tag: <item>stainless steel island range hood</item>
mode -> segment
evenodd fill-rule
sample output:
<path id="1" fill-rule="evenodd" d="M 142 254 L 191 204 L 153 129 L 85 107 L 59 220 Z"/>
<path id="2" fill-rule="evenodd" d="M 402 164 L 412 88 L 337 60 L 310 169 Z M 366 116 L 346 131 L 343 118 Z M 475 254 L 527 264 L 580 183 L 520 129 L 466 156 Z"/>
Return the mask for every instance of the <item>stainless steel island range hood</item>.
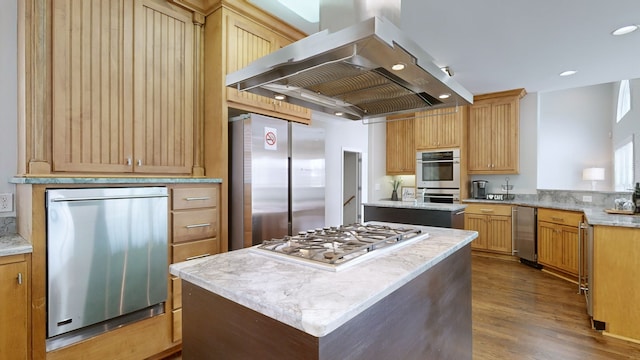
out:
<path id="1" fill-rule="evenodd" d="M 324 30 L 298 41 L 257 60 L 240 70 L 227 75 L 225 85 L 269 97 L 286 96 L 286 101 L 315 110 L 355 120 L 366 119 L 432 108 L 452 107 L 471 104 L 474 96 L 444 72 L 433 62 L 433 58 L 390 21 L 383 17 L 375 16 L 337 31 Z"/>

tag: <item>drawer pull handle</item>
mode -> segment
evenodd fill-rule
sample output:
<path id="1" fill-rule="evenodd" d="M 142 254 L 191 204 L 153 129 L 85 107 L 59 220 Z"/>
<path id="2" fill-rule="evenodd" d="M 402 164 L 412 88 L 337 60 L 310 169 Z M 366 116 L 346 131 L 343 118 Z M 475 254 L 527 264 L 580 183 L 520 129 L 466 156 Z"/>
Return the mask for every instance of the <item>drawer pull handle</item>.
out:
<path id="1" fill-rule="evenodd" d="M 195 224 L 187 225 L 185 227 L 188 229 L 194 228 L 205 227 L 211 226 L 211 224 L 209 223 L 203 223 L 199 224 Z"/>
<path id="2" fill-rule="evenodd" d="M 480 209 L 481 212 L 485 212 L 486 213 L 495 211 L 492 209 Z"/>
<path id="3" fill-rule="evenodd" d="M 190 260 L 201 258 L 211 255 L 209 253 L 205 253 L 205 254 L 198 255 L 186 258 L 187 261 Z"/>
<path id="4" fill-rule="evenodd" d="M 562 221 L 563 223 L 564 219 L 560 217 L 558 217 L 552 216 L 552 218 L 551 216 L 552 220 L 557 221 Z"/>
<path id="5" fill-rule="evenodd" d="M 22 273 L 18 273 L 17 280 L 19 285 L 22 285 L 23 281 L 23 278 Z"/>
<path id="6" fill-rule="evenodd" d="M 206 200 L 210 200 L 211 198 L 207 196 L 203 196 L 205 197 L 188 197 L 184 199 L 187 201 L 196 201 L 200 200 L 202 201 Z"/>

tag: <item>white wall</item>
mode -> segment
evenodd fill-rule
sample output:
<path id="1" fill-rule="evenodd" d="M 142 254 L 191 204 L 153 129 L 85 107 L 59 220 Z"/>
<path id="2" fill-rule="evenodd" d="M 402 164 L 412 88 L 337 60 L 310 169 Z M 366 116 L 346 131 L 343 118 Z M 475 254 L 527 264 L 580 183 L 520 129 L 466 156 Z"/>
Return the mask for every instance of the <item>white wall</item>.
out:
<path id="1" fill-rule="evenodd" d="M 538 174 L 538 189 L 575 190 L 591 190 L 591 182 L 582 180 L 582 169 L 589 167 L 605 167 L 605 181 L 597 183 L 597 191 L 613 191 L 612 173 L 611 116 L 615 113 L 612 92 L 615 88 L 611 83 L 539 94 L 539 103 Z"/>
<path id="2" fill-rule="evenodd" d="M 325 128 L 325 169 L 326 173 L 325 192 L 325 223 L 329 226 L 342 225 L 342 188 L 343 150 L 362 153 L 362 201 L 367 202 L 368 186 L 368 147 L 369 129 L 368 125 L 364 125 L 359 121 L 346 120 L 314 111 L 312 117 L 312 126 Z"/>
<path id="3" fill-rule="evenodd" d="M 0 193 L 14 193 L 14 210 L 15 208 L 15 185 L 8 183 L 9 179 L 15 175 L 17 170 L 17 0 L 0 0 L 0 6 L 2 10 L 0 14 L 0 57 L 0 80 L 2 84 L 0 88 L 0 107 L 2 111 L 0 134 Z M 15 216 L 15 212 L 10 213 L 0 213 L 0 217 L 7 216 Z"/>

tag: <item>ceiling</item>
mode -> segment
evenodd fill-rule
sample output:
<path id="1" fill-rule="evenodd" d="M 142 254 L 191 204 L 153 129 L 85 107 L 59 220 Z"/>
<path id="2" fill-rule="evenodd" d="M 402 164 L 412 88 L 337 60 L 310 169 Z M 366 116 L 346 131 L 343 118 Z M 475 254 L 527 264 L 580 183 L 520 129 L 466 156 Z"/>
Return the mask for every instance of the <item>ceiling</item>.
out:
<path id="1" fill-rule="evenodd" d="M 454 79 L 474 94 L 506 90 L 524 87 L 529 93 L 551 91 L 618 81 L 624 79 L 640 78 L 640 30 L 624 36 L 612 37 L 611 32 L 621 26 L 640 23 L 640 0 L 536 0 L 402 0 L 400 28 L 408 34 L 434 58 L 437 65 L 450 67 L 454 73 Z M 318 30 L 318 24 L 306 22 L 277 1 L 269 0 L 249 0 L 309 34 Z M 576 70 L 577 74 L 560 78 L 559 73 L 566 70 Z"/>

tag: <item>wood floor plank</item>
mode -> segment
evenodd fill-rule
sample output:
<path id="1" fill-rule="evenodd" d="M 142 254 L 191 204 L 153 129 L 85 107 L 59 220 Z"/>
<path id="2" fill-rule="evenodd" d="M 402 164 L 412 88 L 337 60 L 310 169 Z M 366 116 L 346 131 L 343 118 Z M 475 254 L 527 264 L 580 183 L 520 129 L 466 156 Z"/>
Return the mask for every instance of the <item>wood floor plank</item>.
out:
<path id="1" fill-rule="evenodd" d="M 497 359 L 574 360 L 592 359 L 597 360 L 640 359 L 640 345 L 605 336 L 591 328 L 590 320 L 586 312 L 586 303 L 583 296 L 577 294 L 575 285 L 533 268 L 515 262 L 482 256 L 472 255 L 473 340 L 473 360 Z"/>

